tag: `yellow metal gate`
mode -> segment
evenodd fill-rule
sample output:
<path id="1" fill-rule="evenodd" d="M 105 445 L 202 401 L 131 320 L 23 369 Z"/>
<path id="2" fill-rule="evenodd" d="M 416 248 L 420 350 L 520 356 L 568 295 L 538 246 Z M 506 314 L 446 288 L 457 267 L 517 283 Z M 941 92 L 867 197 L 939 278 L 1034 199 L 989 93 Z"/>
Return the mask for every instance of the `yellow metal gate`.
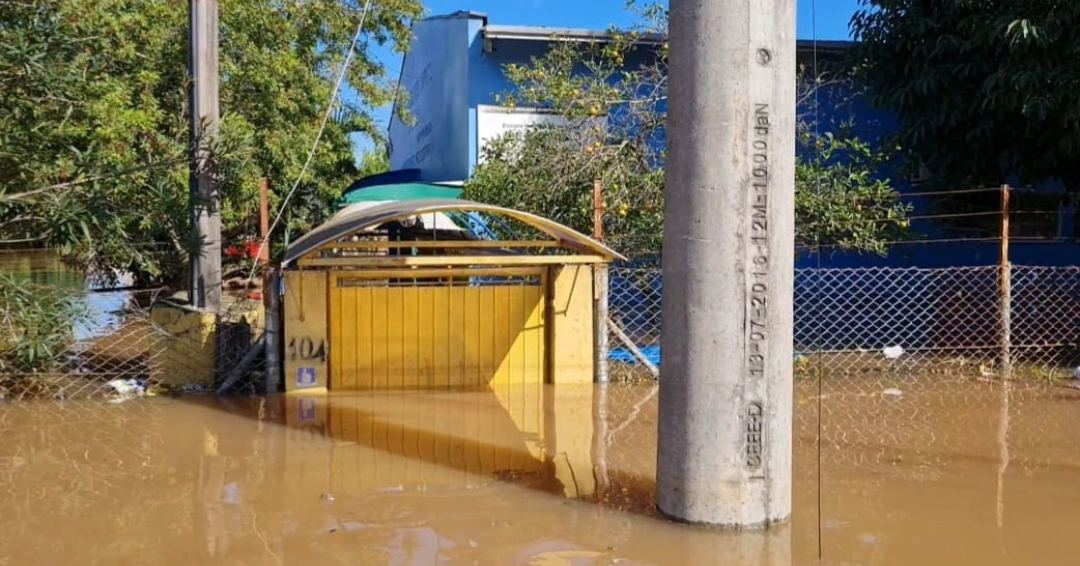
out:
<path id="1" fill-rule="evenodd" d="M 490 271 L 458 271 L 454 281 L 432 276 L 428 272 L 412 270 L 404 280 L 400 271 L 393 274 L 367 271 L 333 273 L 330 279 L 329 323 L 330 331 L 330 388 L 337 390 L 463 386 L 508 383 L 543 383 L 545 375 L 545 331 L 546 277 L 544 268 Z"/>

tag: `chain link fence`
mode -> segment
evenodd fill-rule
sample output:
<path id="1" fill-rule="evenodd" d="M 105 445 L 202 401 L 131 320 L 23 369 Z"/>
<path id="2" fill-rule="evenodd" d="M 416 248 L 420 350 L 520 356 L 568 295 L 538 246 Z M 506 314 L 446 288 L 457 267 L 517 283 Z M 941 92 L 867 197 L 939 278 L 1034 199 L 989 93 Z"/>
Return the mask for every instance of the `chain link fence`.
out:
<path id="1" fill-rule="evenodd" d="M 36 282 L 33 278 L 1 277 L 0 288 L 0 401 L 34 398 L 72 399 L 106 397 L 117 401 L 145 395 L 215 391 L 228 382 L 228 390 L 254 389 L 260 384 L 264 358 L 254 351 L 264 330 L 265 309 L 260 295 L 237 291 L 227 292 L 219 311 L 206 313 L 190 308 L 183 297 L 155 291 L 98 291 L 79 286 Z"/>
<path id="2" fill-rule="evenodd" d="M 942 461 L 979 460 L 1001 452 L 1008 465 L 1027 474 L 1052 466 L 1080 466 L 1080 438 L 1060 432 L 1063 427 L 1080 426 L 1080 417 L 1066 401 L 1080 399 L 1072 374 L 1080 359 L 1080 267 L 1015 266 L 1006 272 L 1010 285 L 1002 286 L 1002 270 L 996 267 L 797 269 L 794 290 L 795 442 L 797 454 L 819 449 L 824 473 L 840 478 L 833 465 L 868 467 L 880 481 L 895 478 L 931 480 L 944 469 Z M 662 277 L 660 267 L 618 267 L 610 270 L 609 309 L 613 330 L 610 336 L 610 374 L 615 381 L 655 380 L 660 359 Z M 656 422 L 638 422 L 611 433 L 616 445 L 619 435 L 650 433 Z"/>
<path id="3" fill-rule="evenodd" d="M 989 380 L 1003 376 L 1007 368 L 1013 377 L 1048 382 L 1070 376 L 1073 367 L 1080 363 L 1080 267 L 1014 266 L 1009 275 L 1010 286 L 1001 285 L 1002 272 L 998 267 L 912 268 L 837 268 L 796 270 L 794 296 L 795 365 L 797 377 L 812 378 L 822 372 L 826 380 L 885 374 L 912 379 L 933 376 L 937 380 Z M 610 269 L 609 288 L 611 375 L 616 379 L 652 378 L 659 363 L 662 277 L 660 267 L 622 267 Z"/>

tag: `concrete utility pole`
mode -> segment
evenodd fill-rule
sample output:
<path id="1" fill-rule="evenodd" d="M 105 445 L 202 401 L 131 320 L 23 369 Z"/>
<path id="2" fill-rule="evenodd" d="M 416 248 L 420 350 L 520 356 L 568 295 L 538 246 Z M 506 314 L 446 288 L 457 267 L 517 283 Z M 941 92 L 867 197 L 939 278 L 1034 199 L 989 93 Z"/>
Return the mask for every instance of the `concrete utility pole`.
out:
<path id="1" fill-rule="evenodd" d="M 664 260 L 663 319 L 657 483 L 658 510 L 671 519 L 726 528 L 758 528 L 788 520 L 791 510 L 795 87 L 795 0 L 670 0 L 670 52 Z"/>
<path id="2" fill-rule="evenodd" d="M 191 81 L 190 103 L 192 120 L 191 139 L 193 150 L 190 186 L 193 231 L 198 241 L 202 241 L 201 249 L 191 255 L 191 281 L 189 295 L 192 306 L 216 312 L 220 305 L 222 290 L 221 245 L 221 223 L 215 159 L 207 145 L 216 137 L 219 118 L 218 0 L 190 0 L 189 74 Z"/>

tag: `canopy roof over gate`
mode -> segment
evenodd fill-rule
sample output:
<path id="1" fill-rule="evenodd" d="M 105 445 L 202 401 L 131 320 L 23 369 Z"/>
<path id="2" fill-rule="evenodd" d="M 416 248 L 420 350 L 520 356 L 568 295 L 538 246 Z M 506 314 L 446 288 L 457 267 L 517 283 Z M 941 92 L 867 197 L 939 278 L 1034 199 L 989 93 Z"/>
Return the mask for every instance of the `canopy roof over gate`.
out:
<path id="1" fill-rule="evenodd" d="M 447 232 L 459 232 L 464 233 L 468 232 L 468 228 L 455 221 L 442 211 L 425 211 L 409 215 L 408 217 L 421 220 L 424 226 L 428 229 Z M 337 218 L 343 216 L 358 217 L 362 215 L 363 211 L 377 208 L 390 203 L 395 203 L 399 199 L 386 199 L 382 200 L 361 200 L 348 205 L 338 210 L 323 227 L 335 222 Z M 379 225 L 374 225 L 352 230 L 352 233 L 376 229 Z M 407 199 L 411 201 L 420 199 Z"/>
<path id="2" fill-rule="evenodd" d="M 341 200 L 340 205 L 344 207 L 355 203 L 367 201 L 414 200 L 433 199 L 458 199 L 462 192 L 461 187 L 456 187 L 424 183 L 417 183 L 402 183 L 368 186 L 346 191 Z"/>
<path id="3" fill-rule="evenodd" d="M 474 212 L 496 215 L 517 220 L 548 236 L 565 248 L 584 254 L 600 257 L 607 261 L 626 259 L 622 255 L 594 239 L 563 225 L 533 214 L 508 208 L 457 199 L 418 199 L 372 203 L 360 203 L 342 209 L 329 220 L 295 241 L 287 248 L 282 266 L 287 267 L 300 258 L 325 246 L 357 233 L 375 229 L 386 223 L 420 217 L 446 218 L 445 213 L 460 212 Z"/>

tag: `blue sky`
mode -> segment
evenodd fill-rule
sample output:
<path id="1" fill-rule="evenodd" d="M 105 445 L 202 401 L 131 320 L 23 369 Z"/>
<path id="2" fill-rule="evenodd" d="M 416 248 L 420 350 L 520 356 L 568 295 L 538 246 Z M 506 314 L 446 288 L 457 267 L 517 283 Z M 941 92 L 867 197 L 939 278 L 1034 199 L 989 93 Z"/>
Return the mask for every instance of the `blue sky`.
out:
<path id="1" fill-rule="evenodd" d="M 426 0 L 425 5 L 429 15 L 448 14 L 459 10 L 486 13 L 490 23 L 498 25 L 531 25 L 555 27 L 592 28 L 603 29 L 613 25 L 625 25 L 632 22 L 632 16 L 625 8 L 627 0 Z M 859 4 L 859 0 L 816 0 L 816 7 L 808 0 L 799 0 L 797 7 L 798 13 L 797 34 L 800 39 L 814 39 L 816 19 L 816 39 L 849 39 L 848 23 Z M 388 47 L 375 52 L 394 75 L 400 67 L 400 55 L 394 54 Z M 376 111 L 377 120 L 384 128 L 389 118 L 389 108 L 383 108 Z M 371 146 L 366 139 L 356 139 L 358 152 L 362 152 Z"/>
<path id="2" fill-rule="evenodd" d="M 553 27 L 605 28 L 613 24 L 630 24 L 630 16 L 625 9 L 626 0 L 429 0 L 425 2 L 429 14 L 445 14 L 460 10 L 486 13 L 491 23 L 501 25 L 540 25 Z M 858 0 L 816 0 L 818 39 L 848 39 L 848 21 L 858 6 Z M 813 6 L 810 0 L 799 0 L 798 5 L 798 38 L 812 39 Z"/>

